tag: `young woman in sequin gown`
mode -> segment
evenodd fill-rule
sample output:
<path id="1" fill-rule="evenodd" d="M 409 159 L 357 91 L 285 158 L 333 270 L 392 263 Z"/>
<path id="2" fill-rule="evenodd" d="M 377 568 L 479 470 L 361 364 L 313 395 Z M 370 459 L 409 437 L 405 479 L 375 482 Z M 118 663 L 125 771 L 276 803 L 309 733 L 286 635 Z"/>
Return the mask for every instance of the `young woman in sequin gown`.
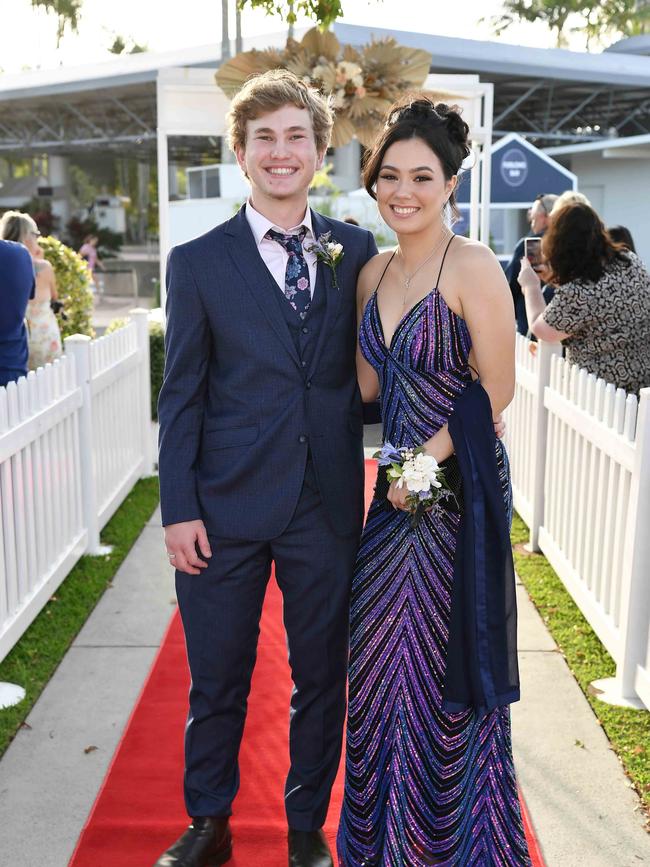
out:
<path id="1" fill-rule="evenodd" d="M 498 707 L 479 719 L 473 710 L 448 714 L 442 707 L 455 546 L 460 517 L 453 509 L 425 516 L 416 529 L 411 529 L 403 492 L 391 486 L 387 501 L 373 499 L 362 538 L 352 587 L 350 672 L 345 793 L 338 839 L 339 864 L 343 867 L 422 867 L 426 865 L 519 867 L 530 864 L 522 823 L 512 757 L 509 706 Z M 454 192 L 461 163 L 468 155 L 468 128 L 456 112 L 421 98 L 392 111 L 385 131 L 366 160 L 364 179 L 386 223 L 398 233 L 398 250 L 377 255 L 361 272 L 358 294 L 360 327 L 358 365 L 360 387 L 366 403 L 380 394 L 384 439 L 396 446 L 424 446 L 440 462 L 453 453 L 446 423 L 458 396 L 477 374 L 489 395 L 495 418 L 513 398 L 515 321 L 509 289 L 498 261 L 486 246 L 451 233 L 443 218 L 446 208 L 454 208 Z M 503 445 L 494 437 L 505 509 L 510 509 L 508 464 Z"/>

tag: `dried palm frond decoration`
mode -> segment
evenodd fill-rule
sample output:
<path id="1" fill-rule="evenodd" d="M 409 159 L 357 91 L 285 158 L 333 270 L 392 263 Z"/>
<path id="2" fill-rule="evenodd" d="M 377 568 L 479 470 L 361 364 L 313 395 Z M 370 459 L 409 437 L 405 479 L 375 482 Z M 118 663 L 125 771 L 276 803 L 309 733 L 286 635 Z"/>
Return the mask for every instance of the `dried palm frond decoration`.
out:
<path id="1" fill-rule="evenodd" d="M 299 41 L 289 39 L 284 50 L 270 49 L 265 51 L 253 50 L 239 54 L 222 65 L 215 75 L 216 83 L 229 96 L 233 96 L 251 75 L 275 68 L 286 68 L 331 97 L 335 118 L 331 144 L 335 147 L 345 145 L 356 136 L 363 145 L 370 146 L 376 137 L 389 107 L 399 98 L 411 90 L 421 89 L 428 74 L 432 58 L 428 52 L 399 45 L 392 37 L 374 41 L 358 50 L 349 45 L 341 46 L 334 33 L 313 28 Z M 434 98 L 444 101 L 460 97 L 449 93 L 434 93 Z"/>

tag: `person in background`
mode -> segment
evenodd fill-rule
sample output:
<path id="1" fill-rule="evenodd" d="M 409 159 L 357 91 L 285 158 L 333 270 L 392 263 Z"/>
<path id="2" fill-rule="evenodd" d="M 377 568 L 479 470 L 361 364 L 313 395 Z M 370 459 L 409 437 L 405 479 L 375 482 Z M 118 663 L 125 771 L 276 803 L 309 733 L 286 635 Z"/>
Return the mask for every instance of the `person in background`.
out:
<path id="1" fill-rule="evenodd" d="M 97 235 L 89 234 L 84 239 L 84 241 L 78 252 L 81 257 L 87 261 L 92 277 L 92 283 L 91 288 L 94 293 L 97 285 L 95 275 L 97 269 L 105 272 L 105 267 L 98 254 L 98 249 L 99 239 Z"/>
<path id="2" fill-rule="evenodd" d="M 551 210 L 551 216 L 554 215 L 562 208 L 569 204 L 580 203 L 591 206 L 589 199 L 581 192 L 572 190 L 567 190 L 556 198 Z"/>
<path id="3" fill-rule="evenodd" d="M 0 306 L 0 387 L 27 375 L 28 351 L 27 329 L 25 322 L 25 315 L 27 304 L 34 291 L 34 273 L 31 259 L 27 250 L 20 244 L 12 241 L 0 240 L 0 291 L 2 299 Z"/>
<path id="4" fill-rule="evenodd" d="M 19 242 L 26 247 L 32 259 L 36 281 L 34 297 L 30 300 L 27 308 L 26 315 L 29 332 L 29 369 L 33 370 L 52 362 L 62 354 L 62 340 L 57 319 L 52 309 L 51 302 L 57 300 L 56 279 L 52 266 L 44 257 L 44 252 L 38 241 L 40 233 L 34 220 L 27 214 L 16 211 L 9 211 L 3 216 L 0 231 L 0 236 L 5 239 Z"/>
<path id="5" fill-rule="evenodd" d="M 519 278 L 532 331 L 539 339 L 564 343 L 568 361 L 629 392 L 636 392 L 650 383 L 650 275 L 638 257 L 622 244 L 613 241 L 593 207 L 576 202 L 555 213 L 542 242 L 542 254 L 547 263 L 543 278 L 553 282 L 557 288 L 553 299 L 547 306 L 542 295 L 540 277 L 523 258 Z"/>
<path id="6" fill-rule="evenodd" d="M 518 279 L 521 259 L 524 255 L 524 238 L 522 237 L 517 243 L 511 260 L 505 270 L 506 276 L 512 293 L 518 332 L 524 335 L 528 334 L 528 325 L 524 301 Z M 528 214 L 532 233 L 527 237 L 542 237 L 548 226 L 548 218 L 559 196 L 552 194 L 539 194 L 533 203 Z"/>
<path id="7" fill-rule="evenodd" d="M 617 225 L 606 229 L 611 239 L 616 243 L 621 244 L 629 251 L 636 254 L 636 249 L 632 235 L 630 231 L 627 227 L 621 225 Z"/>
<path id="8" fill-rule="evenodd" d="M 351 225 L 358 226 L 360 225 L 358 221 L 353 217 L 348 215 L 343 218 L 343 222 L 344 222 Z"/>

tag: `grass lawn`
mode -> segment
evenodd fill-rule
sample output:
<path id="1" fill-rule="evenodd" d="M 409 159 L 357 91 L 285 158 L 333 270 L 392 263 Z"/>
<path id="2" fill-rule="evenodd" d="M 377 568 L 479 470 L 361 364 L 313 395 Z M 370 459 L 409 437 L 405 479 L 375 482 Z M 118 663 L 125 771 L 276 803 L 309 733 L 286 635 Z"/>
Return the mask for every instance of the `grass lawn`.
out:
<path id="1" fill-rule="evenodd" d="M 613 707 L 590 695 L 589 684 L 596 679 L 613 676 L 615 672 L 615 663 L 601 643 L 552 568 L 542 554 L 531 554 L 523 549 L 528 539 L 528 529 L 521 519 L 515 514 L 511 537 L 514 549 L 515 568 L 546 625 L 560 649 L 620 760 L 626 773 L 637 791 L 646 809 L 650 813 L 650 711 Z"/>
<path id="2" fill-rule="evenodd" d="M 0 666 L 0 680 L 19 684 L 26 689 L 26 698 L 18 705 L 0 711 L 0 757 L 25 719 L 69 647 L 106 589 L 158 504 L 158 477 L 151 477 L 139 481 L 102 532 L 102 542 L 114 547 L 110 554 L 96 557 L 86 556 L 82 557 Z"/>

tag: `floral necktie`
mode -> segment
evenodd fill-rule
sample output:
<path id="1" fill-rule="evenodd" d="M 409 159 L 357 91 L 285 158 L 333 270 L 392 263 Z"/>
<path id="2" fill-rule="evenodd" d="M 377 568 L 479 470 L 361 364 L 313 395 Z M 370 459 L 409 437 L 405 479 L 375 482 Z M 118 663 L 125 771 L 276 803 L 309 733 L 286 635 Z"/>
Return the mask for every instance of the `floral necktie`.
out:
<path id="1" fill-rule="evenodd" d="M 285 274 L 285 283 L 283 291 L 286 298 L 302 320 L 306 317 L 311 304 L 309 270 L 305 259 L 302 245 L 307 229 L 303 226 L 297 234 L 285 234 L 272 229 L 267 232 L 267 236 L 284 247 L 288 254 L 288 259 Z"/>

